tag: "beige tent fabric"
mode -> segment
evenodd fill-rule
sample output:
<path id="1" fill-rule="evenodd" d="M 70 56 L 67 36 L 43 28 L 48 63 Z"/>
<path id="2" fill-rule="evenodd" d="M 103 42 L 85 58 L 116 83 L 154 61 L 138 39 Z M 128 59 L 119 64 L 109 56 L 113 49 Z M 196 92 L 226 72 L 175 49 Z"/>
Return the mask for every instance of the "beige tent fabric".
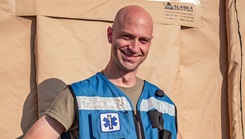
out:
<path id="1" fill-rule="evenodd" d="M 106 29 L 110 25 L 117 10 L 125 5 L 136 4 L 145 7 L 153 16 L 155 29 L 153 43 L 148 58 L 139 70 L 138 75 L 162 88 L 174 101 L 178 108 L 178 115 L 179 127 L 184 139 L 243 139 L 244 113 L 243 109 L 245 100 L 243 93 L 244 79 L 244 72 L 241 54 L 244 51 L 241 46 L 244 41 L 244 18 L 242 14 L 244 2 L 239 0 L 200 1 L 201 21 L 200 27 L 187 27 L 176 24 L 165 24 L 160 15 L 163 2 L 154 2 L 150 4 L 140 0 L 127 0 L 121 1 L 105 0 L 85 1 L 75 0 L 69 3 L 64 0 L 55 1 L 31 0 L 24 1 L 20 0 L 0 0 L 0 42 L 5 42 L 0 44 L 1 64 L 0 72 L 1 94 L 0 125 L 6 125 L 0 128 L 2 138 L 18 138 L 29 129 L 35 120 L 40 117 L 56 96 L 67 84 L 86 78 L 105 67 L 109 58 L 110 46 L 106 39 Z M 33 42 L 36 37 L 36 43 Z"/>
<path id="2" fill-rule="evenodd" d="M 244 132 L 245 124 L 245 88 L 244 90 L 245 84 L 245 65 L 244 67 L 245 63 L 244 64 L 245 60 L 244 53 L 245 55 L 245 50 L 243 47 L 242 49 L 242 53 L 243 55 L 242 59 L 241 74 L 241 98 L 242 112 L 241 110 L 242 116 L 241 118 L 242 122 L 242 128 L 241 126 L 242 138 L 244 139 L 245 137 L 245 130 Z M 240 37 L 241 47 L 242 47 L 244 46 L 245 42 L 245 17 L 243 13 L 245 12 L 244 6 L 242 5 L 245 5 L 245 1 L 236 1 L 238 14 L 239 28 Z"/>
<path id="3" fill-rule="evenodd" d="M 37 47 L 36 45 L 37 52 L 36 54 L 37 58 L 37 76 L 39 103 L 39 114 L 42 115 L 54 98 L 58 93 L 60 89 L 63 89 L 64 85 L 87 78 L 94 73 L 101 70 L 105 67 L 109 57 L 109 52 L 110 48 L 107 44 L 106 35 L 106 29 L 109 23 L 105 22 L 97 22 L 87 21 L 75 19 L 59 19 L 46 17 L 42 16 L 37 16 Z M 50 87 L 53 88 L 53 86 L 48 87 L 47 81 L 51 82 L 56 83 L 56 81 L 63 82 L 63 85 L 59 85 L 56 91 L 52 90 L 50 92 Z"/>
<path id="4" fill-rule="evenodd" d="M 10 139 L 17 138 L 23 134 L 23 132 L 26 132 L 37 119 L 37 98 L 36 94 L 35 73 L 34 52 L 33 50 L 34 46 L 35 24 L 35 17 L 18 17 L 11 15 L 8 8 L 8 4 L 5 0 L 0 0 L 0 58 L 0 76 L 0 97 L 0 131 L 1 133 L 0 138 L 6 139 Z"/>
<path id="5" fill-rule="evenodd" d="M 201 1 L 202 13 L 202 26 L 200 29 L 183 27 L 181 34 L 180 67 L 180 76 L 181 80 L 180 91 L 183 97 L 181 106 L 182 110 L 183 125 L 184 125 L 183 133 L 184 137 L 188 138 L 190 137 L 194 139 L 200 138 L 217 139 L 229 139 L 229 129 L 227 103 L 227 80 L 227 60 L 226 36 L 225 27 L 225 6 L 224 1 Z"/>
<path id="6" fill-rule="evenodd" d="M 244 92 L 243 88 L 245 84 L 244 83 L 244 49 L 242 48 L 242 44 L 244 44 L 245 20 L 244 16 L 241 14 L 245 12 L 243 6 L 245 3 L 244 1 L 241 1 L 227 0 L 227 23 L 228 45 L 228 58 L 229 64 L 228 77 L 228 85 L 229 101 L 228 101 L 230 113 L 230 133 L 232 139 L 244 139 L 244 119 L 244 103 L 245 101 L 244 96 Z"/>

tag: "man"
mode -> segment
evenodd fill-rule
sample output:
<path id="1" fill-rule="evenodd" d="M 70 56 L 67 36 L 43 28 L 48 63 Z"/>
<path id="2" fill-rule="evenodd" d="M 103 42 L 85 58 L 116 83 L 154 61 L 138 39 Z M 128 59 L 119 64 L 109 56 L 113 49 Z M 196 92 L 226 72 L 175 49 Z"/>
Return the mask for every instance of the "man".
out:
<path id="1" fill-rule="evenodd" d="M 137 77 L 136 75 L 138 67 L 146 58 L 153 38 L 153 22 L 149 13 L 144 9 L 138 6 L 127 6 L 119 10 L 114 20 L 112 27 L 108 27 L 107 34 L 108 41 L 111 45 L 111 57 L 105 69 L 88 79 L 72 84 L 61 93 L 46 112 L 33 126 L 29 131 L 25 138 L 58 138 L 62 133 L 62 138 L 68 137 L 75 138 L 84 138 L 88 139 L 95 138 L 113 139 L 117 138 L 138 139 L 177 139 L 177 121 L 175 107 L 172 101 L 157 87 Z"/>

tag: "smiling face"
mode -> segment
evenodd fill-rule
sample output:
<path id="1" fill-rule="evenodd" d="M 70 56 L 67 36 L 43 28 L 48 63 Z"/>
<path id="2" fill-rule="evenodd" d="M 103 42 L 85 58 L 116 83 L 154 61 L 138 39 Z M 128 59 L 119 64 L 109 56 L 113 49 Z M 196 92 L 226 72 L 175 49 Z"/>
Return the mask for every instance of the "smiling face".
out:
<path id="1" fill-rule="evenodd" d="M 108 38 L 108 42 L 111 43 L 111 57 L 110 64 L 112 65 L 119 70 L 126 71 L 124 72 L 129 72 L 136 71 L 138 67 L 146 58 L 151 44 L 152 36 L 153 25 L 152 20 L 150 16 L 146 11 L 139 7 L 137 7 L 131 6 L 133 7 L 128 7 L 119 11 L 119 12 L 116 17 L 113 24 L 113 28 L 109 27 L 107 33 Z"/>

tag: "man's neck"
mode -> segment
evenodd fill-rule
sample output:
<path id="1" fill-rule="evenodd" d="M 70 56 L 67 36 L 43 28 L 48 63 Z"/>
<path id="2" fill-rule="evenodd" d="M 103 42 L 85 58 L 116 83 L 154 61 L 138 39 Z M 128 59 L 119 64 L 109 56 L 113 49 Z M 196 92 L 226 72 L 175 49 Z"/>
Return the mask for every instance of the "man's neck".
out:
<path id="1" fill-rule="evenodd" d="M 132 72 L 114 71 L 107 68 L 106 67 L 103 71 L 103 73 L 108 79 L 110 81 L 114 84 L 118 86 L 125 87 L 131 87 L 135 85 L 136 83 L 136 71 Z"/>

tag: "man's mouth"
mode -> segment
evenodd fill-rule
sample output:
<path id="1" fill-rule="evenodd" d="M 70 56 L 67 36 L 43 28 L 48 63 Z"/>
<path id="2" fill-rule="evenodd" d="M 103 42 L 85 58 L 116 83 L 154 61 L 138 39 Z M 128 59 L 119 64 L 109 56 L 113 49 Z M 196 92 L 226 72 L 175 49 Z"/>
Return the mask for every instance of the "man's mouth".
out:
<path id="1" fill-rule="evenodd" d="M 121 53 L 122 53 L 125 60 L 133 62 L 134 61 L 135 61 L 138 56 L 138 55 L 130 53 L 126 53 L 128 52 L 121 51 Z"/>

